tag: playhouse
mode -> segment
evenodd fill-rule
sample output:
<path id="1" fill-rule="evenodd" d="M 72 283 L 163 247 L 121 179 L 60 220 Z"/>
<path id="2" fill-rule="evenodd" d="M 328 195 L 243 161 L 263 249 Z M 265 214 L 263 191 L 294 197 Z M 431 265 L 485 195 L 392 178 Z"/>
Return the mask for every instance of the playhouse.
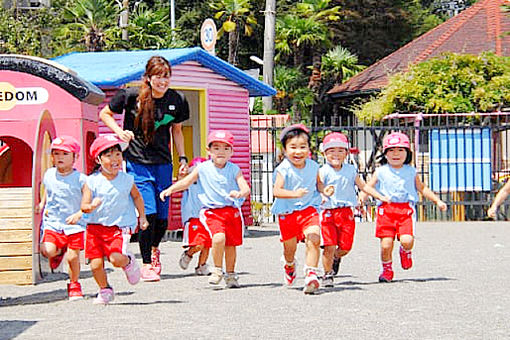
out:
<path id="1" fill-rule="evenodd" d="M 190 119 L 183 123 L 184 128 L 186 155 L 189 159 L 199 156 L 206 157 L 206 138 L 209 131 L 219 129 L 229 129 L 235 137 L 234 153 L 232 161 L 239 165 L 246 179 L 250 182 L 250 132 L 249 97 L 270 96 L 277 94 L 274 89 L 237 68 L 199 48 L 183 48 L 181 49 L 122 51 L 72 53 L 55 58 L 55 61 L 77 72 L 79 76 L 100 88 L 106 95 L 106 101 L 100 106 L 106 105 L 109 99 L 120 87 L 136 85 L 144 73 L 147 60 L 154 55 L 159 55 L 167 59 L 172 64 L 171 88 L 182 92 L 186 97 L 190 106 Z M 180 206 L 180 193 L 172 196 L 169 217 L 169 230 L 181 229 Z M 243 206 L 243 213 L 247 226 L 252 224 L 250 203 L 248 199 Z M 110 133 L 109 129 L 101 124 L 98 131 Z M 116 117 L 121 127 L 123 116 Z M 174 164 L 178 163 L 174 153 Z"/>
<path id="2" fill-rule="evenodd" d="M 47 151 L 52 140 L 58 134 L 72 135 L 80 142 L 82 151 L 75 165 L 78 170 L 86 171 L 93 165 L 93 161 L 85 156 L 89 146 L 98 134 L 97 117 L 97 105 L 103 101 L 105 95 L 100 89 L 77 76 L 68 69 L 48 60 L 24 56 L 10 55 L 0 55 L 0 283 L 32 284 L 40 278 L 39 245 L 41 216 L 33 212 L 34 205 L 40 202 L 41 180 L 44 173 L 50 165 L 49 155 Z"/>

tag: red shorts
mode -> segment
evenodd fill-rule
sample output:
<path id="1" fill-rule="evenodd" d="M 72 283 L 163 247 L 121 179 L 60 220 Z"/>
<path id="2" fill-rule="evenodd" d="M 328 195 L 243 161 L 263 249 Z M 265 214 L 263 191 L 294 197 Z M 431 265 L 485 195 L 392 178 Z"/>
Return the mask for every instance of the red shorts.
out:
<path id="1" fill-rule="evenodd" d="M 242 245 L 244 230 L 244 225 L 240 209 L 229 206 L 225 207 L 212 209 L 203 209 L 200 213 L 200 221 L 208 232 L 213 236 L 218 233 L 224 233 L 226 238 L 225 245 L 228 246 L 237 246 Z"/>
<path id="2" fill-rule="evenodd" d="M 355 224 L 352 207 L 343 207 L 339 208 L 322 210 L 321 217 L 321 233 L 323 246 L 337 246 L 343 250 L 350 251 L 352 247 L 355 229 Z"/>
<path id="3" fill-rule="evenodd" d="M 319 215 L 316 208 L 312 207 L 309 207 L 302 210 L 293 211 L 292 213 L 286 214 L 278 215 L 279 226 L 280 232 L 280 241 L 283 242 L 291 239 L 296 237 L 298 242 L 305 238 L 304 231 L 308 228 L 312 226 L 319 226 Z"/>
<path id="4" fill-rule="evenodd" d="M 45 230 L 44 233 L 42 242 L 46 242 L 55 244 L 58 249 L 61 249 L 67 246 L 67 248 L 72 249 L 84 250 L 84 236 L 85 232 L 80 232 L 68 235 L 50 230 Z"/>
<path id="5" fill-rule="evenodd" d="M 389 237 L 394 238 L 396 234 L 399 239 L 401 235 L 409 235 L 413 236 L 413 232 L 416 218 L 415 208 L 409 203 L 382 203 L 376 210 L 377 214 L 376 227 L 376 237 L 381 238 Z"/>
<path id="6" fill-rule="evenodd" d="M 126 254 L 127 249 L 127 245 L 130 239 L 130 233 L 128 228 L 122 229 L 115 226 L 109 227 L 96 224 L 88 224 L 87 227 L 85 253 L 85 258 L 90 259 L 108 257 L 113 253 L 118 252 L 116 253 Z"/>
<path id="7" fill-rule="evenodd" d="M 190 247 L 200 245 L 209 248 L 212 246 L 211 236 L 209 232 L 202 224 L 198 218 L 190 218 L 185 224 L 183 234 L 183 243 L 184 247 Z"/>

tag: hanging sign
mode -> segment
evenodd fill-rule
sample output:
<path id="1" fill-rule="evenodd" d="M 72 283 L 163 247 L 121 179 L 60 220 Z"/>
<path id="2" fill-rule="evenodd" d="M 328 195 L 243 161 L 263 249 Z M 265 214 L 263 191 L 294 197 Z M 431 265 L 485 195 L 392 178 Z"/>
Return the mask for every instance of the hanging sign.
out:
<path id="1" fill-rule="evenodd" d="M 216 26 L 213 20 L 209 18 L 205 20 L 204 21 L 201 27 L 201 44 L 204 49 L 214 55 L 214 51 L 217 37 L 217 31 Z"/>

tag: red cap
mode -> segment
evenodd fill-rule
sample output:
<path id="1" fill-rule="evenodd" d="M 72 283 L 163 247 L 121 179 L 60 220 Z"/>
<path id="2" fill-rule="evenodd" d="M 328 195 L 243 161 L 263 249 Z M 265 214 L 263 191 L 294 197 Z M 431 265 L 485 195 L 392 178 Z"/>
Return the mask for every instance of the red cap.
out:
<path id="1" fill-rule="evenodd" d="M 210 133 L 207 140 L 207 145 L 209 145 L 214 142 L 222 142 L 227 144 L 233 147 L 234 140 L 234 136 L 228 131 L 224 130 L 217 130 Z"/>
<path id="2" fill-rule="evenodd" d="M 197 157 L 193 158 L 189 165 L 190 168 L 203 162 L 207 161 L 207 159 L 202 157 Z"/>
<path id="3" fill-rule="evenodd" d="M 284 137 L 290 132 L 296 130 L 300 130 L 308 134 L 309 133 L 309 129 L 303 124 L 299 123 L 300 124 L 294 124 L 287 127 L 282 130 L 280 134 L 280 141 L 283 141 Z"/>
<path id="4" fill-rule="evenodd" d="M 74 137 L 70 136 L 62 136 L 55 138 L 52 142 L 50 148 L 50 150 L 61 150 L 67 152 L 71 152 L 77 154 L 79 153 L 80 149 L 80 145 L 79 143 Z"/>
<path id="5" fill-rule="evenodd" d="M 122 152 L 127 148 L 128 144 L 119 139 L 116 135 L 108 134 L 110 135 L 102 135 L 95 139 L 90 148 L 90 154 L 94 159 L 98 157 L 100 153 L 116 145 L 120 145 Z"/>
<path id="6" fill-rule="evenodd" d="M 349 150 L 349 143 L 348 139 L 344 134 L 337 132 L 333 132 L 326 135 L 321 146 L 321 151 L 325 152 L 327 149 L 335 147 L 340 147 Z"/>
<path id="7" fill-rule="evenodd" d="M 383 140 L 383 154 L 387 149 L 395 147 L 400 147 L 410 149 L 410 142 L 408 136 L 403 133 L 399 132 L 394 132 L 385 136 Z"/>

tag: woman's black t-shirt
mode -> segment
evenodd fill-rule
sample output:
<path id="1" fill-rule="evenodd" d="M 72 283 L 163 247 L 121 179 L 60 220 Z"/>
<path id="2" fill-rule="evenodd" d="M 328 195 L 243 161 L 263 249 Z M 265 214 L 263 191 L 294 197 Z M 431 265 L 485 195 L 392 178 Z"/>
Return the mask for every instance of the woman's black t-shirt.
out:
<path id="1" fill-rule="evenodd" d="M 131 162 L 143 164 L 166 164 L 172 162 L 171 152 L 169 147 L 170 139 L 170 128 L 173 123 L 179 123 L 189 119 L 189 106 L 187 101 L 183 94 L 171 89 L 167 90 L 163 97 L 154 99 L 154 103 L 155 133 L 153 142 L 148 144 L 144 142 L 142 126 L 135 128 L 135 118 L 137 114 L 137 100 L 139 87 L 126 88 L 118 91 L 109 103 L 110 110 L 116 113 L 125 115 L 124 120 L 123 129 L 133 131 L 135 138 L 130 143 L 128 148 L 125 152 L 125 157 Z"/>

